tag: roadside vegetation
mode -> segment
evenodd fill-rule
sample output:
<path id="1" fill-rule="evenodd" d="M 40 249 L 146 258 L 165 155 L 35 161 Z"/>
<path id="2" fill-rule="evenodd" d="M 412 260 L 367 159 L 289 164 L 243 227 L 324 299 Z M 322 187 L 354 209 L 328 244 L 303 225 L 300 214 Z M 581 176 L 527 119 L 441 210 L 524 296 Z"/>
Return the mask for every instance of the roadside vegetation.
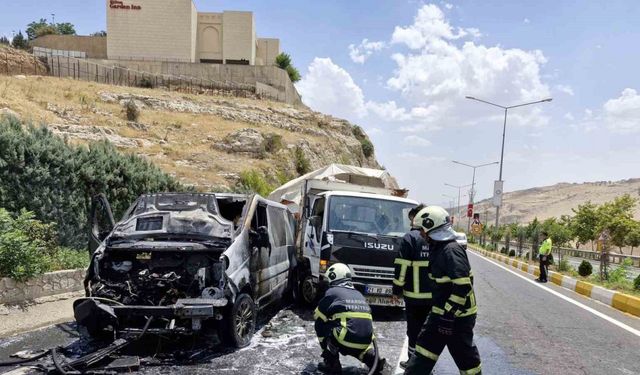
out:
<path id="1" fill-rule="evenodd" d="M 18 281 L 24 281 L 45 272 L 68 269 L 86 268 L 89 263 L 89 253 L 85 250 L 77 250 L 59 246 L 56 225 L 52 223 L 44 223 L 35 219 L 35 213 L 24 210 L 12 215 L 7 210 L 0 208 L 0 277 L 10 277 Z"/>
<path id="2" fill-rule="evenodd" d="M 141 193 L 186 190 L 187 188 L 146 160 L 134 155 L 121 154 L 112 144 L 105 141 L 91 143 L 87 145 L 73 146 L 44 127 L 24 126 L 14 117 L 1 117 L 0 122 L 0 207 L 14 214 L 24 209 L 32 213 L 34 219 L 47 223 L 52 222 L 57 223 L 56 238 L 61 247 L 86 248 L 88 228 L 87 218 L 93 196 L 99 193 L 105 193 L 117 218 Z"/>

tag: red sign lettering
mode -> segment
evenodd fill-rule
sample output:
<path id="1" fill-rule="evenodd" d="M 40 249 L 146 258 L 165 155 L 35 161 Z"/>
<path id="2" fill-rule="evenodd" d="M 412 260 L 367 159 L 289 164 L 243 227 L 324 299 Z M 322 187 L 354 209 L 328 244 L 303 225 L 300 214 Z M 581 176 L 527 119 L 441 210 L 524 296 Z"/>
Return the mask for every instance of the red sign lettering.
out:
<path id="1" fill-rule="evenodd" d="M 110 0 L 109 7 L 112 9 L 134 10 L 141 10 L 142 8 L 140 5 L 126 4 L 121 0 Z"/>

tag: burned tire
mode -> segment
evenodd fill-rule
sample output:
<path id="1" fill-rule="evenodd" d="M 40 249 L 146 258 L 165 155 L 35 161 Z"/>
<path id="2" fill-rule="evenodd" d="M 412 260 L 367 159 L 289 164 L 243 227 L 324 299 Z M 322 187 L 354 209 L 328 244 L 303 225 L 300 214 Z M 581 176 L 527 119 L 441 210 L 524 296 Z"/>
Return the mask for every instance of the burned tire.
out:
<path id="1" fill-rule="evenodd" d="M 319 292 L 319 288 L 312 275 L 308 274 L 303 277 L 300 282 L 299 289 L 300 301 L 303 305 L 308 306 L 313 306 L 317 303 Z"/>
<path id="2" fill-rule="evenodd" d="M 255 330 L 257 315 L 257 310 L 253 299 L 247 294 L 240 294 L 236 299 L 235 303 L 231 306 L 226 315 L 224 323 L 224 334 L 227 345 L 238 348 L 246 347 L 250 342 Z"/>

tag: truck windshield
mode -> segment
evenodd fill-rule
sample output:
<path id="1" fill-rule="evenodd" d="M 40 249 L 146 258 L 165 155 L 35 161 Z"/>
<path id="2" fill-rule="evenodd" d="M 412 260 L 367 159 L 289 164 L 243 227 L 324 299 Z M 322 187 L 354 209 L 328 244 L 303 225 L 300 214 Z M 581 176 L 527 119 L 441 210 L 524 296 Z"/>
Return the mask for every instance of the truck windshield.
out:
<path id="1" fill-rule="evenodd" d="M 410 209 L 416 206 L 414 204 L 399 201 L 371 198 L 343 196 L 333 196 L 330 200 L 328 226 L 329 230 L 340 231 L 349 231 L 380 235 L 385 235 L 400 236 L 410 230 L 410 223 L 407 216 Z"/>

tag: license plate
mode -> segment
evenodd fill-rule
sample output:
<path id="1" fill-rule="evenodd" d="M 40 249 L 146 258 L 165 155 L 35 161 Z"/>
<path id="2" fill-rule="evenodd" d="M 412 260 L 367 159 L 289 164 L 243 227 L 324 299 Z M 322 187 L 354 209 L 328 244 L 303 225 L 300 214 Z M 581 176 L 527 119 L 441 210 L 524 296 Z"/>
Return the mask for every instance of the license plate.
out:
<path id="1" fill-rule="evenodd" d="M 372 296 L 366 296 L 367 303 L 370 305 L 379 306 L 405 307 L 404 306 L 404 302 L 402 298 L 400 298 L 395 300 L 390 297 Z"/>
<path id="2" fill-rule="evenodd" d="M 391 296 L 392 294 L 392 287 L 384 286 L 372 286 L 366 285 L 365 290 L 366 294 L 371 295 L 378 295 Z"/>

